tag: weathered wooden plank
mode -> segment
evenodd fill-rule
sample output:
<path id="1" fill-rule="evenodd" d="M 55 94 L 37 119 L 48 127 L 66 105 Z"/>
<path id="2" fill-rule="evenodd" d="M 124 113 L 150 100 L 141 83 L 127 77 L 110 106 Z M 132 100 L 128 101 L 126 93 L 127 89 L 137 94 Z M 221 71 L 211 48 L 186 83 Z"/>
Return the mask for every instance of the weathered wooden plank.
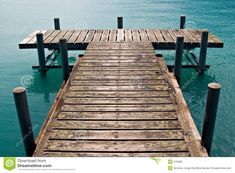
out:
<path id="1" fill-rule="evenodd" d="M 141 55 L 133 57 L 134 56 L 124 56 L 126 55 L 122 56 L 123 55 L 117 56 L 110 56 L 110 58 L 107 57 L 109 56 L 99 56 L 99 55 L 95 57 L 91 56 L 83 58 L 83 62 L 112 62 L 129 63 L 137 62 L 142 63 L 150 62 L 150 63 L 154 62 L 156 65 L 158 62 L 157 58 L 153 56 Z"/>
<path id="2" fill-rule="evenodd" d="M 210 32 L 208 36 L 209 38 L 209 43 L 211 39 L 212 40 L 213 40 L 214 43 L 217 44 L 222 44 L 222 41 L 215 36 L 215 35 L 211 33 Z M 213 41 L 211 41 L 211 42 L 212 42 Z"/>
<path id="3" fill-rule="evenodd" d="M 119 105 L 123 104 L 127 105 L 134 104 L 157 104 L 172 103 L 171 99 L 166 97 L 164 98 L 66 98 L 64 102 L 67 104 L 78 104 L 83 105 L 81 104 L 89 105 L 89 104 L 93 105 L 98 104 L 104 104 L 108 105 L 108 104 L 112 105 L 117 104 L 115 105 L 121 104 Z"/>
<path id="4" fill-rule="evenodd" d="M 75 80 L 71 82 L 71 86 L 103 86 L 123 86 L 136 85 L 140 85 L 141 88 L 141 85 L 148 87 L 150 85 L 162 85 L 166 84 L 165 80 L 145 80 L 131 79 L 129 80 L 123 80 L 121 81 L 117 80 L 101 81 L 95 81 L 79 80 Z"/>
<path id="5" fill-rule="evenodd" d="M 199 39 L 199 44 L 201 41 L 201 34 L 203 30 L 194 30 L 194 35 L 198 35 L 197 36 Z M 214 40 L 209 36 L 209 32 L 208 34 L 208 43 L 214 43 Z"/>
<path id="6" fill-rule="evenodd" d="M 113 63 L 111 62 L 116 63 L 118 62 L 123 63 L 154 63 L 156 66 L 158 63 L 158 62 L 157 58 L 149 56 L 142 55 L 142 56 L 133 57 L 129 56 L 119 56 L 121 57 L 116 56 L 110 57 L 110 59 L 105 57 L 99 56 L 98 57 L 100 58 L 93 58 L 92 56 L 88 58 L 83 58 L 83 62 L 90 63 L 90 62 L 93 63 L 101 62 L 108 63 Z"/>
<path id="7" fill-rule="evenodd" d="M 54 30 L 52 34 L 50 34 L 50 35 L 44 42 L 44 43 L 49 44 L 50 44 L 53 39 L 62 31 L 59 30 L 55 30 L 55 32 Z"/>
<path id="8" fill-rule="evenodd" d="M 166 141 L 140 141 L 142 142 L 136 141 L 104 141 L 106 142 L 98 141 L 66 141 L 50 140 L 46 148 L 46 150 L 65 151 L 103 151 L 107 152 L 128 151 L 146 151 L 144 152 L 153 151 L 158 151 L 156 152 L 163 151 L 188 151 L 186 143 L 183 141 L 178 140 Z"/>
<path id="9" fill-rule="evenodd" d="M 100 42 L 103 31 L 104 30 L 96 30 L 94 37 L 92 41 L 93 42 Z"/>
<path id="10" fill-rule="evenodd" d="M 78 37 L 76 41 L 76 43 L 83 43 L 87 35 L 88 31 L 89 30 L 82 30 Z"/>
<path id="11" fill-rule="evenodd" d="M 88 32 L 84 41 L 86 43 L 90 43 L 93 39 L 95 32 L 95 30 L 89 30 L 89 32 Z"/>
<path id="12" fill-rule="evenodd" d="M 86 55 L 89 56 L 112 56 L 110 55 L 115 56 L 131 56 L 140 55 L 140 53 L 138 51 L 134 52 L 126 51 L 122 50 L 124 51 L 107 51 L 106 53 L 104 52 L 96 51 L 92 51 L 86 52 Z M 153 55 L 152 52 L 148 51 L 150 52 L 147 51 L 145 52 L 143 52 L 142 55 L 144 56 Z"/>
<path id="13" fill-rule="evenodd" d="M 79 70 L 98 70 L 96 71 L 101 70 L 105 70 L 109 71 L 118 70 L 120 69 L 121 70 L 138 71 L 145 71 L 148 67 L 148 71 L 155 71 L 161 69 L 157 66 L 155 67 L 147 66 L 149 67 L 145 66 L 140 66 L 136 67 L 132 66 L 133 67 L 126 66 L 122 67 L 112 66 L 105 66 L 107 67 L 99 66 L 81 66 L 80 65 Z"/>
<path id="14" fill-rule="evenodd" d="M 140 38 L 142 42 L 148 42 L 149 40 L 148 36 L 147 35 L 146 30 L 142 29 L 139 29 L 138 31 L 140 34 Z"/>
<path id="15" fill-rule="evenodd" d="M 136 42 L 140 42 L 141 41 L 139 33 L 137 29 L 133 29 L 132 32 L 133 41 Z"/>
<path id="16" fill-rule="evenodd" d="M 99 77 L 91 75 L 89 76 L 78 75 L 78 77 L 74 79 L 74 82 L 79 83 L 77 82 L 93 83 L 106 82 L 110 83 L 114 83 L 119 82 L 121 84 L 127 83 L 133 80 L 134 81 L 136 80 L 144 84 L 155 84 L 156 81 L 159 85 L 164 79 L 164 76 L 157 76 L 151 77 L 153 76 L 147 76 L 145 79 L 143 75 L 141 78 L 138 74 L 130 76 L 129 77 L 125 75 L 121 76 L 121 78 L 119 78 L 120 76 L 113 74 L 115 75 L 109 76 L 111 75 L 102 75 L 106 77 Z"/>
<path id="17" fill-rule="evenodd" d="M 221 44 L 223 45 L 222 41 L 216 37 L 216 36 L 209 32 L 208 35 L 208 48 L 211 44 L 216 45 L 220 45 L 218 44 L 222 45 Z M 201 39 L 201 37 L 202 30 L 200 31 L 198 31 L 197 29 L 197 31 L 200 36 Z"/>
<path id="18" fill-rule="evenodd" d="M 168 30 L 169 33 L 174 41 L 175 42 L 176 42 L 178 34 L 174 31 L 176 30 Z"/>
<path id="19" fill-rule="evenodd" d="M 158 64 L 156 62 L 156 65 L 153 61 L 152 63 L 150 62 L 134 62 L 130 63 L 126 62 L 128 63 L 124 62 L 120 63 L 110 62 L 111 63 L 107 62 L 109 63 L 101 62 L 83 62 L 79 65 L 80 67 L 85 66 L 95 66 L 93 67 L 100 66 L 120 66 L 118 65 L 123 66 L 136 67 L 140 66 L 151 67 L 157 67 Z"/>
<path id="20" fill-rule="evenodd" d="M 158 68 L 158 65 L 156 65 L 148 63 L 120 63 L 121 66 L 122 64 L 122 70 L 123 68 L 127 68 L 129 67 L 133 69 L 133 68 L 137 69 L 142 68 Z M 92 63 L 94 64 L 90 63 L 84 63 L 78 66 L 81 67 L 95 67 L 93 68 L 100 67 L 118 67 L 118 65 L 114 63 L 112 64 L 113 63 L 98 64 L 98 63 L 96 64 Z"/>
<path id="21" fill-rule="evenodd" d="M 94 112 L 60 112 L 57 117 L 58 120 L 102 120 L 177 120 L 176 113 L 174 112 L 147 112 L 149 113 L 143 112 Z"/>
<path id="22" fill-rule="evenodd" d="M 124 40 L 124 29 L 118 29 L 117 32 L 117 42 L 123 42 Z"/>
<path id="23" fill-rule="evenodd" d="M 151 29 L 147 29 L 146 32 L 147 30 L 147 34 L 150 42 L 157 42 L 157 38 L 156 38 L 153 30 Z"/>
<path id="24" fill-rule="evenodd" d="M 191 43 L 197 43 L 197 39 L 190 31 L 185 29 L 181 29 L 182 32 L 186 35 L 189 40 L 191 40 Z"/>
<path id="25" fill-rule="evenodd" d="M 159 71 L 143 71 L 145 72 L 137 71 L 129 71 L 121 70 L 123 71 L 116 70 L 112 71 L 112 73 L 110 73 L 110 71 L 107 70 L 103 71 L 86 71 L 78 70 L 77 69 L 76 74 L 79 75 L 93 76 L 98 75 L 96 76 L 101 75 L 99 76 L 109 75 L 111 74 L 116 76 L 117 75 L 123 76 L 126 75 L 134 76 L 143 75 L 148 75 L 150 76 L 154 75 L 155 76 L 159 74 L 161 72 Z"/>
<path id="26" fill-rule="evenodd" d="M 104 50 L 102 51 L 98 49 L 89 50 L 89 48 L 86 52 L 87 54 L 90 53 L 88 54 L 93 54 L 94 56 L 97 55 L 107 53 L 106 56 L 110 54 L 114 56 L 115 56 L 115 53 L 119 53 L 120 55 L 125 54 L 123 55 L 127 54 L 127 53 L 132 55 L 133 57 L 136 54 L 140 55 L 141 54 L 147 54 L 151 53 L 152 56 L 154 52 L 154 50 L 150 49 L 141 49 L 143 50 L 139 49 L 122 49 L 120 48 L 119 50 L 113 49 L 108 49 L 104 51 Z"/>
<path id="27" fill-rule="evenodd" d="M 134 130 L 132 129 L 141 130 L 152 130 L 163 129 L 168 130 L 172 129 L 176 130 L 180 130 L 180 125 L 178 121 L 174 120 L 163 121 L 159 120 L 155 121 L 129 121 L 131 120 L 125 121 L 72 121 L 67 120 L 65 121 L 57 121 L 53 123 L 52 124 L 53 129 L 57 129 L 57 130 L 61 129 L 68 130 L 77 130 L 81 129 L 86 130 L 90 129 L 99 130 L 105 129 L 108 130 L 112 130 L 116 129 L 121 130 Z"/>
<path id="28" fill-rule="evenodd" d="M 117 97 L 121 98 L 125 97 L 132 98 L 149 97 L 147 98 L 154 97 L 168 97 L 169 95 L 168 91 L 101 91 L 97 92 L 89 91 L 80 91 L 78 92 L 74 91 L 70 91 L 67 93 L 67 97 L 86 97 L 86 98 L 90 97 L 94 98 L 95 97 L 100 98 L 98 97 L 109 98 Z"/>
<path id="29" fill-rule="evenodd" d="M 135 60 L 134 58 L 118 59 L 120 58 L 112 59 L 100 59 L 94 58 L 90 57 L 92 58 L 84 58 L 82 62 L 85 63 L 83 62 L 88 63 L 116 63 L 120 62 L 121 63 L 156 63 L 157 65 L 158 61 L 156 58 L 146 58 L 142 57 L 138 58 L 136 56 Z"/>
<path id="30" fill-rule="evenodd" d="M 180 31 L 184 34 L 184 38 L 186 39 L 186 42 L 189 42 L 192 44 L 197 42 L 194 41 L 194 38 L 191 34 L 191 33 L 181 29 Z M 189 41 L 187 41 L 187 40 L 188 40 Z"/>
<path id="31" fill-rule="evenodd" d="M 110 31 L 109 43 L 110 42 L 116 42 L 117 38 L 117 30 L 114 29 Z"/>
<path id="32" fill-rule="evenodd" d="M 95 105 L 97 106 L 89 105 L 63 105 L 61 109 L 63 111 L 75 112 L 89 111 L 94 111 L 92 112 L 101 111 L 105 112 L 110 111 L 122 111 L 124 112 L 137 111 L 135 112 L 140 111 L 140 112 L 144 111 L 148 112 L 149 111 L 157 111 L 161 112 L 168 111 L 174 111 L 176 110 L 176 106 L 172 104 L 160 104 L 156 105 L 118 105 Z"/>
<path id="33" fill-rule="evenodd" d="M 131 49 L 135 49 L 133 50 L 138 49 L 139 51 L 146 50 L 153 50 L 152 44 L 149 42 L 125 42 L 120 44 L 120 49 L 124 49 L 126 48 Z M 132 32 L 131 29 L 130 31 Z"/>
<path id="34" fill-rule="evenodd" d="M 79 73 L 80 75 L 84 74 L 88 75 L 97 74 L 109 74 L 117 75 L 117 74 L 122 76 L 127 74 L 132 75 L 130 74 L 143 75 L 141 74 L 157 75 L 161 74 L 160 68 L 158 64 L 157 64 L 154 66 L 144 66 L 144 62 L 143 65 L 139 64 L 141 65 L 138 69 L 138 67 L 136 67 L 130 66 L 130 70 L 127 65 L 126 69 L 125 66 L 119 69 L 118 67 L 109 67 L 106 69 L 103 67 L 96 66 L 92 66 L 91 69 L 86 68 L 86 66 L 80 67 L 77 71 L 76 69 L 76 73 Z M 143 69 L 139 68 L 143 66 L 146 67 L 151 68 L 147 70 L 141 70 Z M 97 71 L 92 71 L 95 69 Z M 112 71 L 112 73 L 109 72 Z M 154 69 L 156 70 L 153 70 Z"/>
<path id="35" fill-rule="evenodd" d="M 33 32 L 19 43 L 20 44 L 27 44 L 32 38 L 36 36 L 36 34 L 42 32 L 39 30 L 37 30 Z"/>
<path id="36" fill-rule="evenodd" d="M 189 152 L 168 152 L 73 152 L 58 152 L 52 151 L 54 152 L 44 152 L 43 155 L 45 157 L 188 157 L 190 156 Z"/>
<path id="37" fill-rule="evenodd" d="M 150 46 L 152 46 L 151 43 L 147 42 L 120 42 L 122 43 L 114 42 L 101 42 L 103 43 L 89 44 L 86 50 L 94 50 L 96 49 L 103 50 L 103 51 L 107 49 L 135 49 L 133 50 L 137 49 L 139 50 L 152 49 L 150 50 L 154 49 Z M 114 30 L 113 30 L 111 31 L 116 31 Z M 130 30 L 129 30 L 127 31 L 132 31 Z"/>
<path id="38" fill-rule="evenodd" d="M 68 30 L 67 33 L 62 37 L 68 41 L 75 31 L 76 30 Z"/>
<path id="39" fill-rule="evenodd" d="M 188 30 L 194 37 L 197 43 L 200 43 L 201 40 L 200 35 L 195 31 L 197 30 Z"/>
<path id="40" fill-rule="evenodd" d="M 111 56 L 106 55 L 102 56 L 97 55 L 93 55 L 89 56 L 87 54 L 85 58 L 84 56 L 83 59 L 84 61 L 89 60 L 94 60 L 98 61 L 103 60 L 121 60 L 119 61 L 126 60 L 134 60 L 139 61 L 143 60 L 147 61 L 145 60 L 151 60 L 149 61 L 155 60 L 153 61 L 157 60 L 157 59 L 155 55 L 144 55 L 138 54 L 140 55 L 134 55 L 130 56 L 132 55 L 127 56 L 119 55 L 109 55 Z"/>
<path id="41" fill-rule="evenodd" d="M 123 90 L 127 91 L 134 90 L 132 91 L 138 90 L 136 91 L 143 90 L 161 90 L 168 90 L 169 88 L 168 86 L 164 85 L 144 85 L 140 83 L 131 83 L 133 81 L 130 81 L 129 87 L 128 85 L 126 86 L 74 86 L 74 85 L 69 88 L 70 91 L 102 91 L 110 90 L 108 91 Z"/>
<path id="42" fill-rule="evenodd" d="M 223 47 L 223 42 L 213 34 L 209 32 L 208 35 L 208 47 Z M 190 31 L 194 33 L 194 35 L 198 35 L 197 36 L 200 44 L 201 40 L 201 36 L 202 30 L 192 30 L 194 31 Z"/>
<path id="43" fill-rule="evenodd" d="M 155 75 L 152 79 L 150 75 L 150 77 L 142 78 L 139 76 L 138 75 L 134 76 L 128 76 L 130 77 L 124 75 L 119 78 L 119 76 L 112 76 L 106 75 L 108 76 L 101 77 L 99 78 L 95 76 L 79 76 L 74 79 L 74 85 L 78 84 L 79 83 L 111 83 L 116 83 L 118 82 L 119 84 L 124 86 L 129 83 L 134 82 L 132 83 L 137 82 L 148 85 L 149 83 L 149 85 L 162 84 L 160 83 L 164 84 L 163 76 L 155 77 Z"/>
<path id="44" fill-rule="evenodd" d="M 162 34 L 159 29 L 154 29 L 153 31 L 155 35 L 156 39 L 157 37 L 157 42 L 160 43 L 165 43 L 166 42 L 163 36 L 162 35 Z"/>
<path id="45" fill-rule="evenodd" d="M 28 44 L 36 44 L 36 32 L 34 37 L 31 37 L 33 38 L 26 43 Z M 41 30 L 40 33 L 44 34 L 48 31 L 45 30 Z"/>
<path id="46" fill-rule="evenodd" d="M 81 32 L 81 30 L 76 30 L 72 35 L 67 42 L 67 43 L 74 44 L 76 41 Z"/>
<path id="47" fill-rule="evenodd" d="M 50 134 L 49 136 L 49 140 L 94 140 L 92 141 L 99 140 L 118 140 L 116 141 L 125 140 L 130 140 L 134 141 L 135 140 L 168 140 L 166 139 L 174 140 L 180 139 L 182 140 L 184 139 L 183 132 L 180 130 L 134 130 L 136 131 L 130 130 L 110 130 L 106 131 L 102 130 L 53 130 Z"/>
<path id="48" fill-rule="evenodd" d="M 176 32 L 178 36 L 183 36 L 184 38 L 184 43 L 190 43 L 191 45 L 191 40 L 180 30 L 175 30 L 175 32 Z"/>
<path id="49" fill-rule="evenodd" d="M 57 44 L 62 37 L 63 39 L 64 35 L 69 31 L 67 30 L 61 30 L 61 32 L 55 37 L 53 37 L 55 38 L 51 40 L 50 44 Z"/>
<path id="50" fill-rule="evenodd" d="M 103 30 L 103 31 L 100 42 L 108 42 L 110 30 Z"/>
<path id="51" fill-rule="evenodd" d="M 125 31 L 124 36 L 125 34 L 125 41 L 128 42 L 132 42 L 133 41 L 131 29 L 125 29 L 127 30 L 123 30 Z"/>
<path id="52" fill-rule="evenodd" d="M 174 42 L 173 38 L 171 36 L 168 31 L 169 30 L 160 30 L 161 33 L 167 43 L 170 43 Z"/>
<path id="53" fill-rule="evenodd" d="M 43 39 L 45 43 L 45 40 L 55 31 L 53 30 L 48 30 L 47 32 L 43 34 Z"/>
<path id="54" fill-rule="evenodd" d="M 132 53 L 127 51 L 125 52 L 127 54 L 120 53 L 117 50 L 114 54 L 116 55 L 111 55 L 111 53 L 111 51 L 108 51 L 108 54 L 110 54 L 110 55 L 101 54 L 95 55 L 93 55 L 94 53 L 92 52 L 88 53 L 92 55 L 90 55 L 86 55 L 88 56 L 83 58 L 84 62 L 88 61 L 91 62 L 99 62 L 103 60 L 105 61 L 109 61 L 113 62 L 114 60 L 118 61 L 119 59 L 121 63 L 123 60 L 123 63 L 128 61 L 137 62 L 148 62 L 152 63 L 152 62 L 156 64 L 158 63 L 156 56 L 152 55 L 151 52 L 139 54 L 138 55 L 136 51 L 136 56 L 133 52 L 133 55 L 130 55 Z M 129 55 L 127 55 L 128 52 Z"/>
<path id="55" fill-rule="evenodd" d="M 158 75 L 160 76 L 151 77 L 147 76 L 146 77 L 132 76 L 130 79 L 130 76 L 93 76 L 95 77 L 91 76 L 76 76 L 75 79 L 78 80 L 112 80 L 116 79 L 125 80 L 144 80 L 159 79 L 164 79 L 164 76 L 160 75 L 162 76 Z"/>

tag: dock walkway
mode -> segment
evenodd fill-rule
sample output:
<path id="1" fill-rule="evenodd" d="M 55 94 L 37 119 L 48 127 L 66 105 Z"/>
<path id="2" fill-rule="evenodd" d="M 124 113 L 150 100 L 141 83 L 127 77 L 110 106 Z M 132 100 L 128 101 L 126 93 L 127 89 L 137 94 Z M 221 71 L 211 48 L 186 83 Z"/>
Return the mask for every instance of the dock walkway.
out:
<path id="1" fill-rule="evenodd" d="M 154 48 L 151 42 L 142 40 L 142 42 L 123 42 L 119 43 L 95 42 L 90 42 L 87 47 L 85 52 L 84 57 L 78 59 L 67 82 L 63 84 L 40 132 L 37 139 L 37 147 L 33 156 L 148 156 L 208 156 L 207 153 L 200 143 L 200 137 L 187 107 L 175 78 L 169 73 L 163 61 L 160 57 L 156 57 Z M 70 33 L 70 41 L 74 34 Z M 109 31 L 109 40 L 112 32 Z M 83 41 L 89 38 L 83 37 Z M 99 40 L 104 39 L 100 35 Z M 135 39 L 133 35 L 130 39 Z M 124 35 L 128 33 L 125 30 Z M 93 40 L 96 38 L 91 36 Z"/>
<path id="2" fill-rule="evenodd" d="M 23 49 L 37 48 L 36 37 L 36 33 L 43 33 L 44 43 L 44 48 L 55 49 L 59 49 L 59 39 L 63 38 L 67 40 L 68 45 L 68 49 L 84 50 L 89 43 L 97 43 L 128 42 L 151 42 L 155 49 L 175 49 L 175 45 L 177 36 L 184 36 L 184 44 L 185 48 L 192 49 L 200 46 L 201 34 L 203 30 L 197 29 L 151 29 L 109 29 L 111 30 L 105 29 L 107 30 L 37 30 L 32 33 L 23 40 L 19 45 L 20 48 Z M 208 48 L 219 48 L 223 47 L 223 42 L 216 37 L 216 36 L 209 32 L 208 43 Z"/>

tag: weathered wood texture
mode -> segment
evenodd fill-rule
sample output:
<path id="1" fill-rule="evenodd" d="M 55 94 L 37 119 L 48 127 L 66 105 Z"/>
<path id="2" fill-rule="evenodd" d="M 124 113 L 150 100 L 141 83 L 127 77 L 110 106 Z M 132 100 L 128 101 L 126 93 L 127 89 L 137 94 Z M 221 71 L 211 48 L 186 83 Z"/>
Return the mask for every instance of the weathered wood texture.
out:
<path id="1" fill-rule="evenodd" d="M 36 33 L 41 32 L 44 34 L 44 44 L 45 48 L 57 49 L 58 45 L 59 39 L 63 38 L 67 39 L 68 45 L 68 49 L 85 49 L 88 43 L 95 42 L 106 43 L 107 46 L 109 43 L 122 42 L 152 42 L 154 47 L 160 49 L 174 49 L 177 36 L 181 35 L 185 37 L 185 48 L 191 48 L 200 47 L 201 34 L 202 30 L 171 29 L 167 30 L 151 29 L 114 29 L 112 30 L 51 30 L 35 31 L 27 37 L 21 42 L 19 44 L 19 48 L 36 48 L 36 36 L 35 38 Z M 209 32 L 208 47 L 223 47 L 223 42 L 219 40 L 216 36 Z"/>
<path id="2" fill-rule="evenodd" d="M 186 105 L 183 108 L 181 102 L 183 98 L 176 89 L 168 72 L 164 64 L 160 58 L 155 56 L 154 48 L 151 43 L 147 42 L 135 43 L 116 43 L 108 44 L 99 43 L 90 43 L 83 57 L 79 59 L 74 68 L 67 83 L 63 85 L 37 139 L 37 146 L 34 156 L 149 156 L 207 156 L 207 154 L 198 142 L 199 137 Z"/>

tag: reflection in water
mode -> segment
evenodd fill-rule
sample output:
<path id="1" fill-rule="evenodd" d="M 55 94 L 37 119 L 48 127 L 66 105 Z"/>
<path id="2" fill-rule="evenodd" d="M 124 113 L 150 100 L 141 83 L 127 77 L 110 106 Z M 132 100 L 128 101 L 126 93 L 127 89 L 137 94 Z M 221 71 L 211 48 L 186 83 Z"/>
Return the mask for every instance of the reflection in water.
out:
<path id="1" fill-rule="evenodd" d="M 46 73 L 42 72 L 39 72 L 39 70 L 34 70 L 31 79 L 29 75 L 28 77 L 28 83 L 23 83 L 23 85 L 26 85 L 27 91 L 29 93 L 39 94 L 43 94 L 44 96 L 44 103 L 49 103 L 54 101 L 52 100 L 50 100 L 50 94 L 55 93 L 57 93 L 62 83 L 62 69 L 60 68 L 58 69 L 49 69 Z M 55 60 L 53 64 L 56 65 L 61 65 L 61 57 L 59 54 Z M 70 56 L 69 58 L 69 62 L 70 64 L 74 64 L 77 58 L 76 57 L 78 56 Z M 70 54 L 76 55 L 75 54 L 79 55 L 77 54 L 81 51 L 74 51 Z"/>
<path id="2" fill-rule="evenodd" d="M 51 69 L 46 73 L 42 73 L 37 70 L 36 69 L 33 73 L 33 81 L 34 79 L 33 85 L 32 85 L 26 90 L 30 93 L 39 94 L 44 94 L 44 101 L 45 103 L 49 103 L 50 101 L 50 93 L 56 93 L 58 92 L 58 88 L 60 88 L 62 81 L 62 70 L 60 69 Z"/>

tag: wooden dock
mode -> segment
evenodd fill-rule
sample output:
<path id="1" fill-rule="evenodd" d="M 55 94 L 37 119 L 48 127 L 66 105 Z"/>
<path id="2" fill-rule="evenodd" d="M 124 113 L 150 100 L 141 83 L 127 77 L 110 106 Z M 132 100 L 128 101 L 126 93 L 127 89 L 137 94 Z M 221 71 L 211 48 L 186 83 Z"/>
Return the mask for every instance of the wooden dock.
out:
<path id="1" fill-rule="evenodd" d="M 24 39 L 18 46 L 23 49 L 30 48 L 37 48 L 36 37 L 36 33 L 43 33 L 44 48 L 54 49 L 58 49 L 59 47 L 58 43 L 60 38 L 66 39 L 68 44 L 68 49 L 84 50 L 89 43 L 97 43 L 128 42 L 151 42 L 155 49 L 175 49 L 175 45 L 177 36 L 184 36 L 184 44 L 185 48 L 190 49 L 197 48 L 195 47 L 200 47 L 201 35 L 202 30 L 178 29 L 167 29 L 169 30 L 163 29 L 113 29 L 109 30 L 39 30 L 35 31 Z M 208 43 L 208 47 L 213 48 L 219 48 L 223 47 L 223 42 L 216 37 L 216 36 L 209 32 Z"/>
<path id="2" fill-rule="evenodd" d="M 93 30 L 70 31 L 67 30 L 63 31 L 44 31 L 45 48 L 56 48 L 59 37 L 66 37 L 68 41 L 68 46 L 85 43 L 89 43 L 86 49 L 84 57 L 78 59 L 67 82 L 63 84 L 37 138 L 37 146 L 33 156 L 148 156 L 146 157 L 155 156 L 209 156 L 201 145 L 200 141 L 200 137 L 176 80 L 168 71 L 163 61 L 160 57 L 156 57 L 152 42 L 165 47 L 171 47 L 171 44 L 175 44 L 175 39 L 171 36 L 181 30 Z M 199 38 L 200 32 L 185 30 L 185 37 L 190 34 L 190 38 L 186 44 L 191 45 L 196 45 L 200 42 Z M 21 48 L 35 47 L 35 33 L 19 44 Z M 210 34 L 209 46 L 216 47 L 222 44 L 217 38 Z"/>
<path id="3" fill-rule="evenodd" d="M 117 17 L 117 29 L 106 29 L 102 30 L 88 29 L 61 30 L 59 18 L 54 18 L 54 30 L 36 30 L 19 43 L 19 49 L 37 49 L 39 65 L 32 68 L 38 68 L 43 75 L 51 68 L 62 68 L 64 81 L 35 141 L 32 129 L 25 88 L 17 87 L 13 91 L 21 131 L 27 156 L 46 156 L 50 157 L 65 156 L 115 156 L 174 157 L 201 156 L 206 157 L 210 154 L 219 95 L 221 85 L 214 83 L 209 84 L 202 138 L 199 134 L 180 89 L 178 82 L 182 68 L 194 68 L 201 76 L 209 66 L 206 62 L 207 48 L 220 48 L 224 46 L 223 42 L 208 30 L 196 29 L 185 29 L 186 16 L 180 16 L 180 29 L 123 29 L 123 17 Z M 159 49 L 170 49 L 175 50 L 175 65 L 166 66 L 161 55 L 155 53 Z M 68 50 L 85 50 L 85 54 L 78 57 L 77 61 L 72 67 L 68 62 Z M 201 48 L 198 58 L 190 49 Z M 182 64 L 183 53 L 189 63 Z M 62 65 L 54 63 L 60 56 Z M 53 50 L 46 57 L 45 49 Z M 168 69 L 172 71 L 174 68 L 174 75 Z M 70 67 L 73 68 L 70 73 Z"/>

